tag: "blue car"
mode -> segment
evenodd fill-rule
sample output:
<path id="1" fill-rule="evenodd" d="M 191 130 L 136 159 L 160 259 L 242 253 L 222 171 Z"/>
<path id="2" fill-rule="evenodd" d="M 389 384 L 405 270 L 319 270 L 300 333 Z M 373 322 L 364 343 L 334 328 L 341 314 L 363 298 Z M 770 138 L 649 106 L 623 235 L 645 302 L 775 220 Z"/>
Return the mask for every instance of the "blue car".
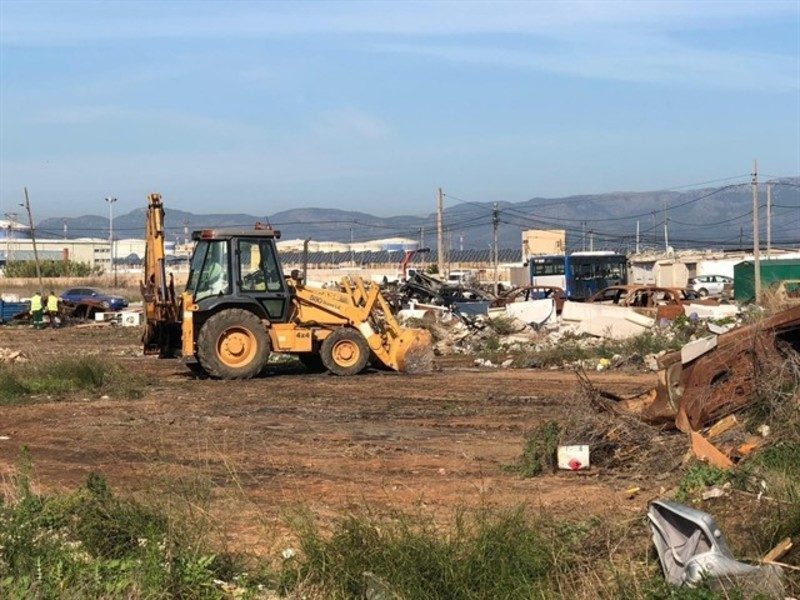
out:
<path id="1" fill-rule="evenodd" d="M 89 309 L 99 310 L 112 311 L 118 311 L 128 306 L 128 301 L 121 297 L 105 294 L 97 290 L 89 288 L 73 288 L 64 292 L 60 295 L 60 299 L 64 304 L 74 306 L 83 306 Z"/>

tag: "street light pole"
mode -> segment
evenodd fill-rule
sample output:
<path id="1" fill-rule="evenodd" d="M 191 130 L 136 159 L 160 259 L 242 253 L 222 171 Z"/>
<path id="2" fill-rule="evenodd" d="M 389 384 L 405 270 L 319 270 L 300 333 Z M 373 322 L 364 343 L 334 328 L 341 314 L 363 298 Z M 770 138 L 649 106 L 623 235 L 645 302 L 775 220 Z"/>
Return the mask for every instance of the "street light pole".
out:
<path id="1" fill-rule="evenodd" d="M 111 197 L 106 197 L 105 200 L 109 206 L 109 234 L 110 256 L 110 262 L 114 276 L 114 287 L 118 286 L 117 277 L 117 271 L 114 259 L 113 223 L 113 205 L 117 200 L 117 198 Z"/>
<path id="2" fill-rule="evenodd" d="M 7 268 L 10 261 L 10 239 L 13 234 L 14 226 L 18 213 L 10 212 L 6 212 L 5 216 L 8 222 L 7 229 L 6 244 L 5 264 Z"/>

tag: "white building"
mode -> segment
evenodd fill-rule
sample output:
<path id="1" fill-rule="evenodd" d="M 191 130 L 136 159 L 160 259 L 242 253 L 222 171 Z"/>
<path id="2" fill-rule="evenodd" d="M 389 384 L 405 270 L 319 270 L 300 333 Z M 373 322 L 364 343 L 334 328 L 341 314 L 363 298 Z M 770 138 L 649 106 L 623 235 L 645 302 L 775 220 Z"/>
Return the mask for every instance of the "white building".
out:
<path id="1" fill-rule="evenodd" d="M 734 274 L 734 266 L 740 262 L 753 260 L 753 254 L 741 251 L 732 252 L 712 251 L 683 251 L 668 255 L 661 253 L 646 253 L 634 254 L 629 257 L 630 266 L 628 277 L 630 284 L 655 285 L 666 287 L 687 287 L 689 279 L 703 275 L 721 275 L 733 278 Z M 761 260 L 767 260 L 771 258 L 800 258 L 800 252 L 789 252 L 782 250 L 772 250 L 770 255 L 761 254 Z"/>

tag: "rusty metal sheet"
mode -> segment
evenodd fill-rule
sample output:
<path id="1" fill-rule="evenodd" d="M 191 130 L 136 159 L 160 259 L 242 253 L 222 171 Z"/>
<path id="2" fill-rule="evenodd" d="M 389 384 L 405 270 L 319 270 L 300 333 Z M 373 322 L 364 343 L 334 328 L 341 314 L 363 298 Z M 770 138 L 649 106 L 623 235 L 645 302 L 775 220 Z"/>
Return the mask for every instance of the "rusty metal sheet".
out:
<path id="1" fill-rule="evenodd" d="M 680 351 L 669 353 L 659 360 L 660 371 L 655 400 L 641 411 L 641 417 L 648 422 L 663 424 L 672 421 L 678 429 L 686 432 L 695 431 L 708 424 L 736 411 L 750 403 L 755 395 L 759 373 L 769 362 L 780 358 L 775 342 L 776 335 L 788 332 L 800 338 L 800 305 L 768 317 L 756 323 L 733 330 L 718 337 L 717 347 L 685 365 L 681 364 Z"/>

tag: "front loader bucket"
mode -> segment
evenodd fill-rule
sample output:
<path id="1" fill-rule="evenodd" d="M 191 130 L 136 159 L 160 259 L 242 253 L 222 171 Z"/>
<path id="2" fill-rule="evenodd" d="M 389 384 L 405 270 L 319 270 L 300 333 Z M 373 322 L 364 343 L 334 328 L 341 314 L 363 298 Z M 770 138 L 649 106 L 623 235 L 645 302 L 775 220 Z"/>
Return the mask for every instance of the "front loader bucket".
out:
<path id="1" fill-rule="evenodd" d="M 427 372 L 432 371 L 434 358 L 431 335 L 429 331 L 421 329 L 403 329 L 399 336 L 393 340 L 390 350 L 391 358 L 398 372 L 415 373 Z"/>

